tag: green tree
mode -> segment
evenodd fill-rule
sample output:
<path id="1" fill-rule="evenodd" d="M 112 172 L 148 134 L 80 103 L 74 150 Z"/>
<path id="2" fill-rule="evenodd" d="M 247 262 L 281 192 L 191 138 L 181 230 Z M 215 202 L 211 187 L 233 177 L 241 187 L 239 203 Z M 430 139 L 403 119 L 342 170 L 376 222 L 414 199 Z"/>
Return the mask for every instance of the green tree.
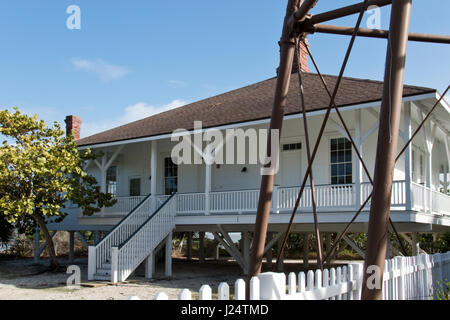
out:
<path id="1" fill-rule="evenodd" d="M 41 230 L 48 245 L 51 267 L 57 268 L 58 264 L 52 239 L 46 226 L 49 221 L 59 222 L 67 215 L 64 211 L 67 202 L 72 201 L 80 207 L 85 215 L 91 215 L 105 207 L 112 206 L 115 202 L 112 195 L 102 193 L 95 178 L 85 173 L 83 167 L 85 161 L 94 158 L 89 149 L 82 154 L 78 150 L 72 135 L 66 136 L 57 121 L 50 127 L 35 115 L 31 117 L 21 113 L 19 109 L 15 107 L 13 112 L 6 110 L 0 110 L 0 135 L 6 138 L 0 148 L 0 211 L 8 223 L 13 223 L 17 225 L 20 232 L 31 233 L 37 225 Z"/>

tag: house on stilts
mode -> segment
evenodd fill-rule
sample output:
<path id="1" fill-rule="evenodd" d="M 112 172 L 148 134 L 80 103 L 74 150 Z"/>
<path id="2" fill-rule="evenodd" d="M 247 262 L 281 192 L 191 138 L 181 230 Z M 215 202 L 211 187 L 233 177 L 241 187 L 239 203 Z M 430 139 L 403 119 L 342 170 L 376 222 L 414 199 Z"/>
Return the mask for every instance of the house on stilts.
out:
<path id="1" fill-rule="evenodd" d="M 88 279 L 123 281 L 141 264 L 145 263 L 146 277 L 151 278 L 155 267 L 155 252 L 165 246 L 166 254 L 166 275 L 171 276 L 172 233 L 177 232 L 188 232 L 188 243 L 192 243 L 192 233 L 200 232 L 200 252 L 205 232 L 213 234 L 217 243 L 224 247 L 242 268 L 245 274 L 249 261 L 249 248 L 255 221 L 261 177 L 261 163 L 249 163 L 252 134 L 245 135 L 245 161 L 231 163 L 207 163 L 177 164 L 172 157 L 173 148 L 180 142 L 172 141 L 174 131 L 181 128 L 190 134 L 202 134 L 214 128 L 226 135 L 227 130 L 268 129 L 276 81 L 276 77 L 174 109 L 84 138 L 79 139 L 81 120 L 72 115 L 66 119 L 67 130 L 75 133 L 80 151 L 89 148 L 95 153 L 103 153 L 102 157 L 86 163 L 86 171 L 96 177 L 103 191 L 114 194 L 118 201 L 115 205 L 91 216 L 86 216 L 74 205 L 68 205 L 69 215 L 61 223 L 48 225 L 51 231 L 70 231 L 72 242 L 74 233 L 85 230 L 107 233 L 103 238 L 97 237 L 94 245 L 89 247 Z M 450 107 L 443 99 L 432 116 L 396 164 L 391 203 L 391 218 L 398 231 L 416 248 L 418 232 L 437 233 L 450 230 L 449 166 L 450 162 Z M 342 126 L 333 110 L 320 145 L 313 169 L 320 231 L 328 236 L 342 231 L 372 190 L 372 186 Z M 308 163 L 306 152 L 298 83 L 294 77 L 291 82 L 280 141 L 279 168 L 276 178 L 269 224 L 266 253 L 271 263 L 271 247 L 279 241 L 289 219 Z M 379 116 L 383 86 L 382 82 L 344 77 L 335 101 L 371 174 L 374 170 Z M 436 89 L 406 85 L 404 89 L 399 146 L 399 151 L 440 96 Z M 311 144 L 315 141 L 330 100 L 318 75 L 304 70 L 303 75 L 305 98 Z M 293 223 L 292 232 L 305 234 L 306 240 L 314 229 L 310 187 L 306 187 Z M 370 201 L 349 230 L 353 233 L 367 232 Z M 229 233 L 242 233 L 241 246 L 235 246 Z M 365 254 L 349 237 L 343 237 L 348 244 L 360 254 Z M 330 87 L 334 87 L 337 77 L 329 75 L 324 77 Z M 202 121 L 202 129 L 195 128 L 195 121 Z M 244 155 L 234 152 L 233 159 Z M 223 149 L 225 157 L 231 149 Z"/>

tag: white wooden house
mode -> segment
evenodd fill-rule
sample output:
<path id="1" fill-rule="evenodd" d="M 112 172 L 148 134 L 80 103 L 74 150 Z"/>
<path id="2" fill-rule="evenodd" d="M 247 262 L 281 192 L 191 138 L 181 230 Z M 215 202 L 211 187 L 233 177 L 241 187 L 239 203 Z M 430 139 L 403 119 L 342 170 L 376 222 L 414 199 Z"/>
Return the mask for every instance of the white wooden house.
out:
<path id="1" fill-rule="evenodd" d="M 62 223 L 48 225 L 53 230 L 77 231 L 82 230 L 110 231 L 107 236 L 89 249 L 89 278 L 121 281 L 127 278 L 140 263 L 146 262 L 146 275 L 151 278 L 154 267 L 154 252 L 165 243 L 171 243 L 172 232 L 212 232 L 219 243 L 227 249 L 245 271 L 249 260 L 249 233 L 253 231 L 261 178 L 259 164 L 207 164 L 175 165 L 171 158 L 171 151 L 176 142 L 171 141 L 171 133 L 178 128 L 193 130 L 195 121 L 202 121 L 204 128 L 216 128 L 224 131 L 231 128 L 268 128 L 276 77 L 252 85 L 197 102 L 78 140 L 79 150 L 89 148 L 94 152 L 104 152 L 103 157 L 87 164 L 87 171 L 96 177 L 103 191 L 114 193 L 118 201 L 116 205 L 90 217 L 86 216 L 76 207 L 69 208 L 71 213 Z M 450 226 L 450 198 L 448 194 L 450 108 L 443 99 L 432 117 L 397 163 L 393 183 L 391 217 L 399 232 L 408 233 L 447 231 Z M 313 169 L 317 198 L 318 217 L 321 232 L 336 233 L 342 230 L 371 191 L 371 185 L 336 115 L 333 111 L 320 145 Z M 304 131 L 301 116 L 298 82 L 292 79 L 286 108 L 280 147 L 280 168 L 277 176 L 269 227 L 268 249 L 276 243 L 287 224 L 307 165 Z M 383 83 L 362 79 L 344 78 L 336 101 L 371 173 L 373 174 L 382 90 Z M 425 115 L 440 97 L 435 89 L 405 86 L 404 92 L 399 151 Z M 315 143 L 329 99 L 316 74 L 304 72 L 304 77 L 307 112 L 311 143 Z M 314 230 L 310 190 L 306 189 L 294 221 L 293 232 L 309 234 Z M 367 232 L 369 204 L 351 227 L 351 232 Z M 241 232 L 243 241 L 242 251 L 233 245 L 229 232 Z M 166 274 L 171 275 L 170 246 L 166 246 Z M 329 86 L 333 87 L 337 77 L 325 76 Z M 347 238 L 354 249 L 356 245 Z"/>

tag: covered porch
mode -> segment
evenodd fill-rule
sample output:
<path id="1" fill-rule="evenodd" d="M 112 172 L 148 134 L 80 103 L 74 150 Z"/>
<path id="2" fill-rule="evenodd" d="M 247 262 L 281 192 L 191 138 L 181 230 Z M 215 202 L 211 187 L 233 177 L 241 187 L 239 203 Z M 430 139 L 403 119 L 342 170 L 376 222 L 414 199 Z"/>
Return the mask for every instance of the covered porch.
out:
<path id="1" fill-rule="evenodd" d="M 86 164 L 88 171 L 95 176 L 100 183 L 102 191 L 115 194 L 118 201 L 115 206 L 105 209 L 93 218 L 119 218 L 127 214 L 149 194 L 159 197 L 176 192 L 176 216 L 252 215 L 256 213 L 259 195 L 260 165 L 247 163 L 250 157 L 248 147 L 250 140 L 246 143 L 245 161 L 240 163 L 235 152 L 236 164 L 210 164 L 202 162 L 176 165 L 172 160 L 172 151 L 177 142 L 172 140 L 170 134 L 138 141 L 94 146 L 94 152 L 102 152 L 103 156 Z M 399 159 L 395 168 L 392 195 L 392 210 L 398 211 L 419 212 L 440 216 L 450 216 L 450 199 L 448 195 L 450 152 L 447 125 L 434 116 Z M 360 160 L 347 138 L 347 134 L 332 114 L 313 167 L 317 208 L 319 213 L 356 212 L 371 193 L 372 186 Z M 289 213 L 293 209 L 307 164 L 306 153 L 304 149 L 305 139 L 298 115 L 286 116 L 280 147 L 280 169 L 276 176 L 272 204 L 272 214 Z M 370 172 L 374 166 L 376 135 L 378 128 L 378 106 L 365 105 L 355 109 L 343 110 L 342 114 L 349 125 L 353 138 Z M 435 97 L 416 101 L 405 101 L 402 114 L 403 125 L 400 134 L 399 151 L 409 139 L 423 116 L 434 102 Z M 307 184 L 299 206 L 299 213 L 312 213 L 311 187 Z M 229 128 L 250 129 L 263 129 L 267 127 L 267 120 L 218 128 L 223 132 Z M 311 141 L 315 140 L 314 136 L 324 116 L 319 111 L 308 118 L 311 129 Z M 86 223 L 90 217 L 82 217 L 81 212 L 79 216 Z M 370 206 L 370 200 L 363 210 L 367 211 Z M 448 112 L 443 109 L 439 112 Z"/>

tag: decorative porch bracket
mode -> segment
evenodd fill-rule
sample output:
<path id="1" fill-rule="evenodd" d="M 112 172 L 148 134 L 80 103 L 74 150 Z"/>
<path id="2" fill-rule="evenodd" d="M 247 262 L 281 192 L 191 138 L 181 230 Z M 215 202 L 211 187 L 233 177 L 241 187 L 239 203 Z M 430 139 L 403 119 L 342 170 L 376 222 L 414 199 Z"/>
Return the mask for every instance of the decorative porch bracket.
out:
<path id="1" fill-rule="evenodd" d="M 354 250 L 364 259 L 365 259 L 365 254 L 363 250 L 351 239 L 346 235 L 344 235 L 343 238 L 348 244 Z"/>
<path id="2" fill-rule="evenodd" d="M 238 263 L 242 268 L 245 274 L 247 274 L 248 270 L 248 264 L 241 253 L 239 251 L 234 244 L 232 240 L 229 236 L 227 232 L 223 230 L 222 226 L 219 225 L 217 226 L 221 234 L 220 236 L 218 232 L 213 232 L 214 237 L 222 244 L 227 251 Z"/>
<path id="3" fill-rule="evenodd" d="M 47 246 L 47 242 L 45 242 L 39 249 L 39 256 L 41 255 Z M 50 234 L 51 238 L 52 238 L 56 235 L 57 231 L 56 230 L 54 231 Z"/>

